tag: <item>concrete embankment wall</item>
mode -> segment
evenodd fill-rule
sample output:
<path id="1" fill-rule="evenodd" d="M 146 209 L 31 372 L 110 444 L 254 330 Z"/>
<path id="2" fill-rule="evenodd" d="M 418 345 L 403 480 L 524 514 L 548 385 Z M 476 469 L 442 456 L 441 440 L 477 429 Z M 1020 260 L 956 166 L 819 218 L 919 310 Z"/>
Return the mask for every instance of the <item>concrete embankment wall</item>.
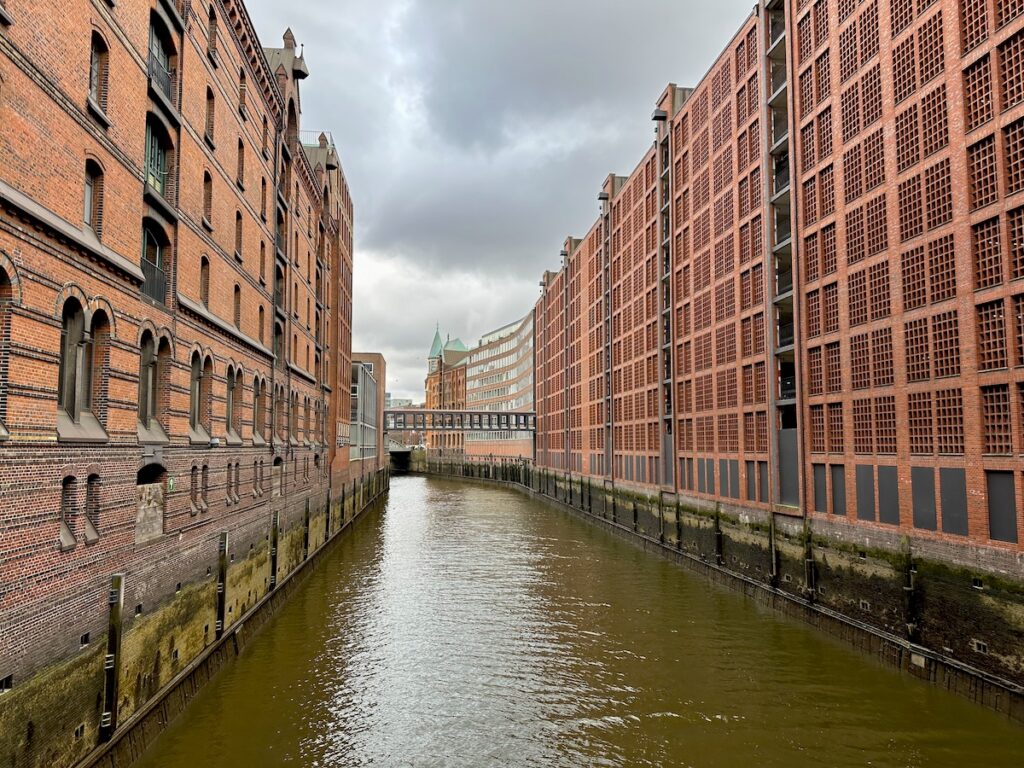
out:
<path id="1" fill-rule="evenodd" d="M 639 490 L 595 483 L 591 479 L 510 462 L 490 464 L 430 461 L 413 466 L 415 471 L 433 475 L 502 484 L 568 510 L 708 578 L 712 582 L 738 590 L 757 603 L 802 620 L 915 677 L 925 680 L 1001 713 L 1024 726 L 1024 584 L 944 562 L 916 551 L 909 538 L 880 539 L 871 547 L 845 541 L 841 532 L 830 528 L 812 529 L 808 520 L 716 505 L 667 493 L 652 496 Z"/>
<path id="2" fill-rule="evenodd" d="M 74 765 L 85 767 L 122 768 L 132 765 L 167 725 L 186 708 L 197 692 L 223 667 L 228 664 L 298 588 L 322 553 L 361 515 L 384 497 L 391 479 L 385 470 L 355 481 L 332 499 L 326 494 L 288 506 L 251 531 L 237 531 L 219 559 L 191 582 L 176 584 L 171 596 L 137 615 L 126 605 L 119 623 L 113 617 L 121 611 L 112 609 L 112 627 L 120 626 L 120 638 L 110 644 L 111 632 L 91 639 L 78 655 L 40 671 L 0 699 L 0 762 L 13 768 Z M 116 679 L 117 722 L 105 737 L 102 716 L 110 677 Z"/>

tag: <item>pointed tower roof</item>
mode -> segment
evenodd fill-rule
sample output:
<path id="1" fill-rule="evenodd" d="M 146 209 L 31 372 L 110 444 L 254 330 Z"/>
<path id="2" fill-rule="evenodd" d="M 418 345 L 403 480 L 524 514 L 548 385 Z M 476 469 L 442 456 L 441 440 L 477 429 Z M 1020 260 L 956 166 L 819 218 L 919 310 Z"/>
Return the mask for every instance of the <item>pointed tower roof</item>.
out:
<path id="1" fill-rule="evenodd" d="M 435 331 L 435 335 L 433 340 L 428 358 L 437 358 L 441 356 L 444 347 L 439 331 L 439 326 Z"/>

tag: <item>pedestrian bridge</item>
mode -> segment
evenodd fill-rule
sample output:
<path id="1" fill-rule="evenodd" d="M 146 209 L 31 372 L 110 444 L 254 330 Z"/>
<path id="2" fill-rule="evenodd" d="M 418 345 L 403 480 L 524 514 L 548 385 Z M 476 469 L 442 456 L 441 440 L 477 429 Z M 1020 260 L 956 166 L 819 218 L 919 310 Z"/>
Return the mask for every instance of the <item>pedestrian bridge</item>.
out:
<path id="1" fill-rule="evenodd" d="M 535 412 L 503 412 L 415 409 L 391 409 L 384 411 L 385 430 L 389 432 L 402 431 L 477 432 L 512 432 L 535 431 L 536 417 Z"/>

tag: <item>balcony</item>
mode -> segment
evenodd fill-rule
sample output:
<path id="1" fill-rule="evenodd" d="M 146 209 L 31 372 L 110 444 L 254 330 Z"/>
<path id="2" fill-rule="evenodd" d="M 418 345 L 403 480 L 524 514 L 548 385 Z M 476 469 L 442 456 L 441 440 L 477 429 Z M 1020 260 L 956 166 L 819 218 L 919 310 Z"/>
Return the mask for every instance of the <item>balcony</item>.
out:
<path id="1" fill-rule="evenodd" d="M 148 64 L 148 74 L 154 88 L 168 99 L 173 102 L 173 74 L 168 70 L 164 66 L 154 54 L 150 53 Z"/>
<path id="2" fill-rule="evenodd" d="M 778 347 L 783 348 L 791 346 L 794 344 L 794 324 L 790 322 L 778 325 Z"/>
<path id="3" fill-rule="evenodd" d="M 790 267 L 778 272 L 777 276 L 776 295 L 779 296 L 789 293 L 793 288 L 793 273 Z"/>
<path id="4" fill-rule="evenodd" d="M 794 375 L 780 377 L 779 384 L 779 400 L 783 401 L 796 399 L 796 377 Z"/>
<path id="5" fill-rule="evenodd" d="M 143 295 L 161 304 L 166 303 L 167 280 L 165 272 L 157 265 L 144 258 L 141 262 L 141 268 L 145 279 L 142 288 Z"/>
<path id="6" fill-rule="evenodd" d="M 769 13 L 769 47 L 773 46 L 784 35 L 786 30 L 785 15 L 784 11 L 774 11 Z"/>

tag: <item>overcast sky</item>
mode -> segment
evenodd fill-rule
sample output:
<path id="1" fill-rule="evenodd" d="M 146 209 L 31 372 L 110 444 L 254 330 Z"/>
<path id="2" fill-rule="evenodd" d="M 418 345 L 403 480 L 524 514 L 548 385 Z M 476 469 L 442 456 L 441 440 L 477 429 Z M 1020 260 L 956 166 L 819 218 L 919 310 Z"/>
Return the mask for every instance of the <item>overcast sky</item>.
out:
<path id="1" fill-rule="evenodd" d="M 629 174 L 654 138 L 650 112 L 667 82 L 694 86 L 754 7 L 752 0 L 393 0 L 247 0 L 263 45 L 279 47 L 284 29 L 292 27 L 312 74 L 302 85 L 302 129 L 332 130 L 351 189 L 355 208 L 354 350 L 383 352 L 388 362 L 388 389 L 396 396 L 422 401 L 427 354 L 436 325 L 471 346 L 483 334 L 525 315 L 536 301 L 543 270 L 557 267 L 564 238 L 584 236 L 596 217 L 599 186 L 609 173 Z"/>

